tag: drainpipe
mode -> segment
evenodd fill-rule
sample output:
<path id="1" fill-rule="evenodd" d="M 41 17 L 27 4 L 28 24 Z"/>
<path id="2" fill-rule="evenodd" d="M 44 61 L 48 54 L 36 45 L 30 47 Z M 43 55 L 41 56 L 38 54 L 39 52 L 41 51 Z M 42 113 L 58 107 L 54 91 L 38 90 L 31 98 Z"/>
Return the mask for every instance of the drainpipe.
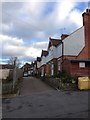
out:
<path id="1" fill-rule="evenodd" d="M 62 42 L 62 72 L 63 70 L 63 63 L 64 57 L 63 59 L 64 55 L 64 45 L 62 40 L 61 44 Z"/>

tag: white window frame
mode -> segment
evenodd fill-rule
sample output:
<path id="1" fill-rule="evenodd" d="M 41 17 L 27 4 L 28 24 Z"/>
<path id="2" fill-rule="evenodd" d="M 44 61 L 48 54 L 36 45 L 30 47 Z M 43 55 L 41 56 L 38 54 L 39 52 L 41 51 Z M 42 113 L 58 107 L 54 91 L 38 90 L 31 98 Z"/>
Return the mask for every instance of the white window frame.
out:
<path id="1" fill-rule="evenodd" d="M 54 63 L 52 63 L 51 75 L 54 75 Z"/>
<path id="2" fill-rule="evenodd" d="M 85 68 L 85 62 L 79 62 L 79 68 Z"/>
<path id="3" fill-rule="evenodd" d="M 58 61 L 58 71 L 62 70 L 60 68 L 60 61 Z"/>

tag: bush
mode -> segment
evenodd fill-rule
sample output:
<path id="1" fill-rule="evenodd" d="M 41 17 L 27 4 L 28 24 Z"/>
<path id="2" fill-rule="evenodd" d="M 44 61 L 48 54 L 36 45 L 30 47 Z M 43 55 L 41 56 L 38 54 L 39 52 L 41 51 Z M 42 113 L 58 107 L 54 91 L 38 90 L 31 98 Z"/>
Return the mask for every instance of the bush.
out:
<path id="1" fill-rule="evenodd" d="M 73 76 L 72 76 L 65 71 L 61 71 L 63 72 L 59 71 L 58 73 L 58 77 L 62 79 L 60 80 L 64 83 L 75 83 L 77 80 L 77 78 Z"/>

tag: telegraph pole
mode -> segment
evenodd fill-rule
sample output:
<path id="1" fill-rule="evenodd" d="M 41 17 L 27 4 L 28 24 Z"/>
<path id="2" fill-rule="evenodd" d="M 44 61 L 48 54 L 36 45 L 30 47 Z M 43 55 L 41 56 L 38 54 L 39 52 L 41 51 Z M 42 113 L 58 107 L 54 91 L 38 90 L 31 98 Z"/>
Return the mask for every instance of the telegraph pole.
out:
<path id="1" fill-rule="evenodd" d="M 17 57 L 15 57 L 14 60 L 14 64 L 13 77 L 13 89 L 14 91 L 15 83 L 17 78 L 16 77 L 16 65 Z"/>

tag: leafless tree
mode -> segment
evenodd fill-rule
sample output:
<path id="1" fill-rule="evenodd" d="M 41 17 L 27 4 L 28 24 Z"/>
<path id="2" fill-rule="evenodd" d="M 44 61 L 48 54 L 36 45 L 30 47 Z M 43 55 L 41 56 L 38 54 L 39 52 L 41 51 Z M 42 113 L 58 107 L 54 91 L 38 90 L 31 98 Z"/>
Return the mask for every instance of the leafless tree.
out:
<path id="1" fill-rule="evenodd" d="M 19 59 L 16 57 L 10 57 L 8 61 L 8 64 L 15 65 L 13 66 L 20 67 L 21 63 Z"/>

